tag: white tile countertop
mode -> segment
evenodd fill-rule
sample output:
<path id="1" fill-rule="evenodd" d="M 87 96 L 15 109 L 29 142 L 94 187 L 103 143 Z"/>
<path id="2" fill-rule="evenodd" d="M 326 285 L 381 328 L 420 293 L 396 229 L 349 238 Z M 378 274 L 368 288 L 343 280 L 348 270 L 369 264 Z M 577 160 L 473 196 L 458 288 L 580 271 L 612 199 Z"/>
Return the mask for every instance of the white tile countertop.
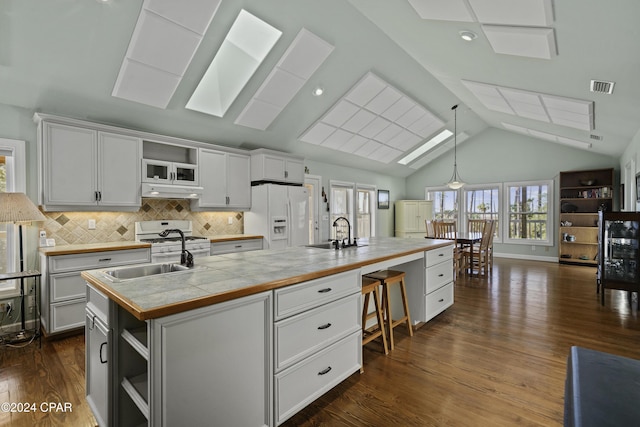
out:
<path id="1" fill-rule="evenodd" d="M 428 239 L 372 238 L 359 240 L 358 244 L 362 246 L 338 250 L 307 247 L 294 247 L 276 250 L 263 250 L 228 254 L 198 258 L 195 269 L 138 278 L 118 280 L 106 275 L 103 270 L 84 271 L 81 276 L 140 320 L 150 319 L 164 316 L 310 280 L 425 251 L 451 245 L 452 241 Z"/>

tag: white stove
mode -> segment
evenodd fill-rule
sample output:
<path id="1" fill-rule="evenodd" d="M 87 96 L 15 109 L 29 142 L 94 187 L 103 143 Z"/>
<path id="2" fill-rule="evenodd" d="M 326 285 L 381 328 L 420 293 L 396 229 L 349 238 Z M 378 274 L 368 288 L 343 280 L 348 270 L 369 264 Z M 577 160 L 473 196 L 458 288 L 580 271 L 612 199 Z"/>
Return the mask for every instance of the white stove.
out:
<path id="1" fill-rule="evenodd" d="M 151 243 L 151 262 L 180 262 L 180 258 L 182 250 L 182 239 L 178 232 L 171 233 L 166 237 L 161 237 L 160 233 L 169 229 L 182 231 L 185 237 L 185 249 L 191 253 L 194 258 L 202 257 L 210 255 L 210 239 L 192 235 L 192 222 L 187 220 L 160 220 L 156 221 L 143 221 L 135 223 L 135 240 L 141 242 Z"/>

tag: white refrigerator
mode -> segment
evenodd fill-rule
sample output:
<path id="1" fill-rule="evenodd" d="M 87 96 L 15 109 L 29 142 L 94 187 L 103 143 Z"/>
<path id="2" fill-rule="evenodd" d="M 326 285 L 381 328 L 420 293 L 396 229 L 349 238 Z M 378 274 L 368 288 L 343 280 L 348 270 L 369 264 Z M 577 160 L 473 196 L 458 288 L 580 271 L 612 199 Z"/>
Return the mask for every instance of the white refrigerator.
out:
<path id="1" fill-rule="evenodd" d="M 248 234 L 264 235 L 264 248 L 279 249 L 291 246 L 301 246 L 309 244 L 309 207 L 308 190 L 304 187 L 273 184 L 265 184 L 252 187 L 251 211 L 245 212 L 244 219 L 244 232 Z"/>

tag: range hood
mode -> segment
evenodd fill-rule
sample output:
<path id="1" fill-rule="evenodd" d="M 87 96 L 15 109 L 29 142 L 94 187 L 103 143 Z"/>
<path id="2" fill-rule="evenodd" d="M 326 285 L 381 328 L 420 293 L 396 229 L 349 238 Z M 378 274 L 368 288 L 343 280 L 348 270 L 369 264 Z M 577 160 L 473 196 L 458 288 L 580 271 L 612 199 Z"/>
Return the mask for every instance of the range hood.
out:
<path id="1" fill-rule="evenodd" d="M 197 199 L 202 195 L 203 187 L 182 185 L 164 184 L 160 184 L 142 183 L 142 197 L 149 198 L 174 199 Z"/>

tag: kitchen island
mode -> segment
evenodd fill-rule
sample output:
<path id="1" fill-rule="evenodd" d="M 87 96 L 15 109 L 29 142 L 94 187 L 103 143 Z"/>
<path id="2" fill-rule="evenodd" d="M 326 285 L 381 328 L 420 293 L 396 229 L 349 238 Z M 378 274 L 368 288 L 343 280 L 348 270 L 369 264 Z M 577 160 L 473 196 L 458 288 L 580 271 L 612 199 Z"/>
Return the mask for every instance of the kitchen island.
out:
<path id="1" fill-rule="evenodd" d="M 102 270 L 84 271 L 81 276 L 88 282 L 87 307 L 91 316 L 87 318 L 87 398 L 101 425 L 135 425 L 168 426 L 186 422 L 190 425 L 278 425 L 361 367 L 361 276 L 372 271 L 393 267 L 407 272 L 407 287 L 413 319 L 417 323 L 426 321 L 453 304 L 451 241 L 384 238 L 358 242 L 362 246 L 336 250 L 303 247 L 236 253 L 198 259 L 196 269 L 125 280 L 114 279 Z M 97 334 L 95 325 L 103 323 L 104 328 Z"/>

